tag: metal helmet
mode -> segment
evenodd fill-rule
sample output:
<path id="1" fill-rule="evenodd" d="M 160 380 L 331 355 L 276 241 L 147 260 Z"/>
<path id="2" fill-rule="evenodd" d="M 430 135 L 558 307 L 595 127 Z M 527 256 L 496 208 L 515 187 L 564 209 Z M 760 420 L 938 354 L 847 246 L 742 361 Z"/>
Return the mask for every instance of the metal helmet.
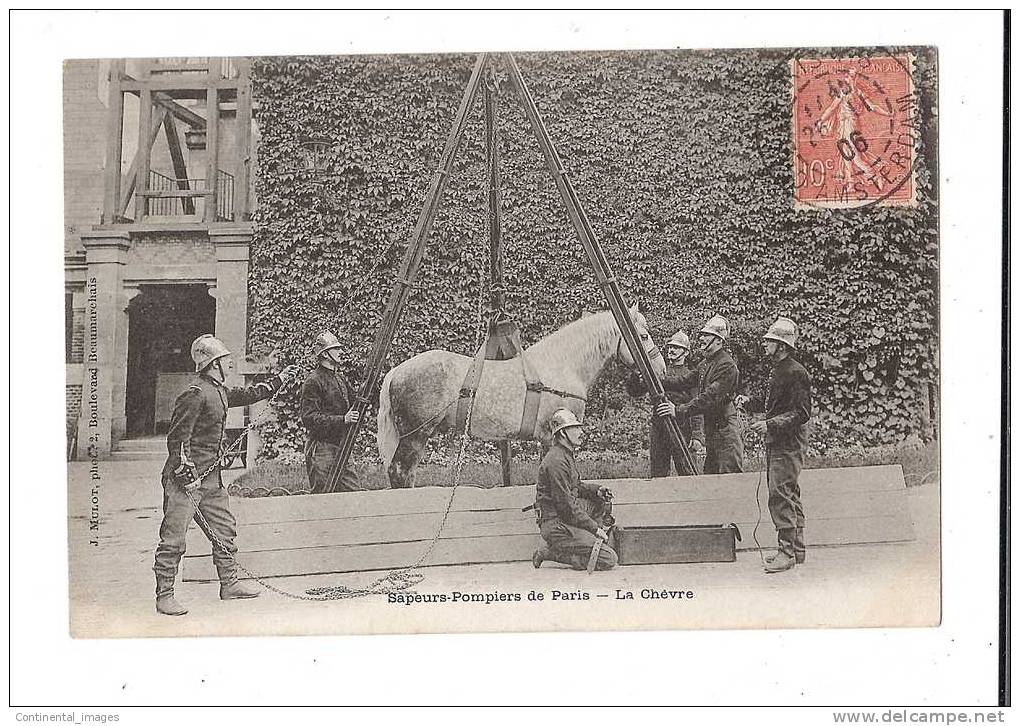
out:
<path id="1" fill-rule="evenodd" d="M 729 325 L 727 319 L 719 315 L 715 315 L 707 321 L 700 332 L 714 335 L 724 342 L 729 336 Z"/>
<path id="2" fill-rule="evenodd" d="M 680 347 L 690 351 L 691 347 L 689 337 L 683 331 L 679 331 L 674 334 L 666 344 L 666 348 L 676 347 Z"/>
<path id="3" fill-rule="evenodd" d="M 561 429 L 572 427 L 581 427 L 582 423 L 573 412 L 565 408 L 560 408 L 553 413 L 550 419 L 550 426 L 554 437 Z"/>
<path id="4" fill-rule="evenodd" d="M 330 331 L 322 331 L 316 338 L 314 344 L 314 357 L 317 358 L 325 352 L 332 349 L 341 348 L 341 344 L 335 334 Z"/>
<path id="5" fill-rule="evenodd" d="M 191 348 L 191 355 L 195 363 L 195 372 L 200 372 L 217 360 L 231 354 L 230 350 L 217 338 L 210 334 L 204 334 L 194 341 Z"/>
<path id="6" fill-rule="evenodd" d="M 792 349 L 796 350 L 796 343 L 798 336 L 798 328 L 796 323 L 790 319 L 785 317 L 778 317 L 776 321 L 771 325 L 763 337 L 766 340 L 772 340 L 784 343 Z"/>

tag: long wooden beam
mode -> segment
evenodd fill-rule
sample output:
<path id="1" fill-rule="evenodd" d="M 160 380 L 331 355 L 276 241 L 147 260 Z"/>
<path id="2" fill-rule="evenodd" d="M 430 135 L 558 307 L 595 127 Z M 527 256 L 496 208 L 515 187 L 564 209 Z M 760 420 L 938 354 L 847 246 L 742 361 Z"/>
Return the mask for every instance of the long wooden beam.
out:
<path id="1" fill-rule="evenodd" d="M 219 105 L 218 92 L 215 87 L 210 86 L 207 90 L 206 111 L 207 116 L 206 143 L 206 154 L 207 160 L 205 181 L 206 191 L 211 193 L 206 196 L 203 220 L 207 223 L 215 222 L 217 210 L 217 190 L 219 137 Z M 210 78 L 210 82 L 214 81 L 214 78 Z"/>
<path id="2" fill-rule="evenodd" d="M 248 218 L 251 148 L 251 128 L 252 106 L 250 78 L 250 61 L 246 58 L 239 58 L 237 64 L 239 85 L 237 95 L 236 127 L 235 170 L 235 189 L 233 199 L 233 220 L 240 222 Z"/>
<path id="3" fill-rule="evenodd" d="M 447 181 L 452 170 L 454 159 L 467 125 L 467 120 L 489 57 L 483 53 L 478 56 L 445 146 L 439 167 L 433 176 L 424 206 L 419 216 L 366 364 L 365 377 L 354 406 L 363 418 L 376 387 L 397 326 L 422 262 L 425 250 Z M 334 492 L 350 457 L 360 426 L 360 421 L 347 427 L 326 491 Z"/>
<path id="4" fill-rule="evenodd" d="M 173 115 L 166 115 L 164 129 L 179 191 L 189 190 L 188 172 L 179 135 Z M 183 213 L 191 215 L 195 213 L 193 198 L 183 198 Z"/>
<path id="5" fill-rule="evenodd" d="M 645 382 L 653 407 L 666 400 L 662 383 L 652 367 L 650 359 L 641 342 L 616 278 L 606 257 L 602 246 L 575 191 L 571 180 L 561 161 L 513 55 L 505 54 L 511 78 L 554 181 L 579 239 L 606 297 L 623 338 Z M 672 450 L 680 453 L 688 475 L 697 473 L 693 458 L 675 417 L 670 417 L 665 419 Z"/>
<path id="6" fill-rule="evenodd" d="M 205 75 L 195 74 L 193 78 L 183 78 L 179 76 L 154 77 L 146 80 L 125 79 L 122 85 L 124 91 L 131 92 L 139 92 L 147 89 L 152 92 L 163 91 L 202 91 L 211 87 L 218 89 L 236 89 L 239 84 L 237 79 L 218 78 L 209 80 Z"/>
<path id="7" fill-rule="evenodd" d="M 486 149 L 488 168 L 488 210 L 490 265 L 490 304 L 494 312 L 504 311 L 505 305 L 504 273 L 501 216 L 501 176 L 499 162 L 499 131 L 497 121 L 498 105 L 496 68 L 490 63 L 485 80 L 483 101 Z M 505 488 L 511 485 L 512 444 L 509 439 L 503 439 L 497 442 L 501 465 L 502 483 Z M 501 348 L 495 354 L 496 359 L 505 359 L 507 352 Z M 490 340 L 495 333 L 495 320 L 493 320 L 489 332 Z"/>
<path id="8" fill-rule="evenodd" d="M 149 131 L 153 107 L 150 90 L 146 89 L 141 92 L 139 103 L 138 164 L 136 176 L 142 180 L 140 186 L 144 189 L 148 181 L 150 167 L 152 142 L 155 136 L 145 137 Z M 135 194 L 135 221 L 142 222 L 148 211 L 146 196 L 142 194 Z M 142 144 L 143 138 L 149 142 Z"/>
<path id="9" fill-rule="evenodd" d="M 106 140 L 107 146 L 106 159 L 104 199 L 102 221 L 106 224 L 116 223 L 120 191 L 123 133 L 123 95 L 121 84 L 124 66 L 124 60 L 113 60 L 110 67 L 107 112 L 107 121 Z"/>

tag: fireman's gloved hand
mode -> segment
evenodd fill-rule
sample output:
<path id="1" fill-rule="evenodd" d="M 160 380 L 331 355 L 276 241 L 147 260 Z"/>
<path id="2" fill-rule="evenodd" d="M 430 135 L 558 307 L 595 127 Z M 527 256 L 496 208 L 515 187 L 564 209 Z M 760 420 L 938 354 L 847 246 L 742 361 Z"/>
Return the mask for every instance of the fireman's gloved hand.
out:
<path id="1" fill-rule="evenodd" d="M 185 490 L 190 493 L 195 491 L 201 483 L 196 470 L 193 466 L 185 462 L 181 462 L 174 470 L 173 474 L 175 482 Z"/>
<path id="2" fill-rule="evenodd" d="M 344 416 L 344 422 L 348 424 L 359 422 L 361 417 L 359 412 L 356 408 L 351 408 Z"/>
<path id="3" fill-rule="evenodd" d="M 297 378 L 300 372 L 300 367 L 292 364 L 287 366 L 277 375 L 281 386 L 286 385 Z"/>
<path id="4" fill-rule="evenodd" d="M 703 443 L 698 439 L 692 439 L 690 443 L 692 453 L 696 455 L 701 455 L 705 453 L 705 447 Z"/>
<path id="5" fill-rule="evenodd" d="M 598 528 L 595 533 L 595 536 L 602 540 L 603 542 L 608 541 L 609 537 L 608 532 L 602 528 Z"/>
<path id="6" fill-rule="evenodd" d="M 666 400 L 656 406 L 655 411 L 655 416 L 666 417 L 670 417 L 675 415 L 677 411 L 676 407 L 670 400 Z"/>

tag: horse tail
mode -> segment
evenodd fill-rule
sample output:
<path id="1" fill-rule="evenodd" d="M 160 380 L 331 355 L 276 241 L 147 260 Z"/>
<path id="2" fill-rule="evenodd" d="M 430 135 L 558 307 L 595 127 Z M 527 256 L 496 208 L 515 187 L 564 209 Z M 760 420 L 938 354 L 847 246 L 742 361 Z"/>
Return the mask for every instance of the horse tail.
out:
<path id="1" fill-rule="evenodd" d="M 379 453 L 385 467 L 389 467 L 400 441 L 400 436 L 395 424 L 391 413 L 390 384 L 393 371 L 391 370 L 386 375 L 383 380 L 380 391 L 379 406 L 377 418 L 377 444 Z"/>

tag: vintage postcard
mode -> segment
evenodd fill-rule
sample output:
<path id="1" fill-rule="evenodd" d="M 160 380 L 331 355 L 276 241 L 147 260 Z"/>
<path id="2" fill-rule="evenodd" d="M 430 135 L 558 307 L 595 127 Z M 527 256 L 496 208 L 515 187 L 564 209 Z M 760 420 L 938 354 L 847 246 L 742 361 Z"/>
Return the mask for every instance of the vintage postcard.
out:
<path id="1" fill-rule="evenodd" d="M 64 63 L 66 386 L 70 632 L 78 638 L 644 629 L 926 627 L 941 620 L 938 124 L 938 54 L 933 46 L 394 55 L 73 59 Z"/>

